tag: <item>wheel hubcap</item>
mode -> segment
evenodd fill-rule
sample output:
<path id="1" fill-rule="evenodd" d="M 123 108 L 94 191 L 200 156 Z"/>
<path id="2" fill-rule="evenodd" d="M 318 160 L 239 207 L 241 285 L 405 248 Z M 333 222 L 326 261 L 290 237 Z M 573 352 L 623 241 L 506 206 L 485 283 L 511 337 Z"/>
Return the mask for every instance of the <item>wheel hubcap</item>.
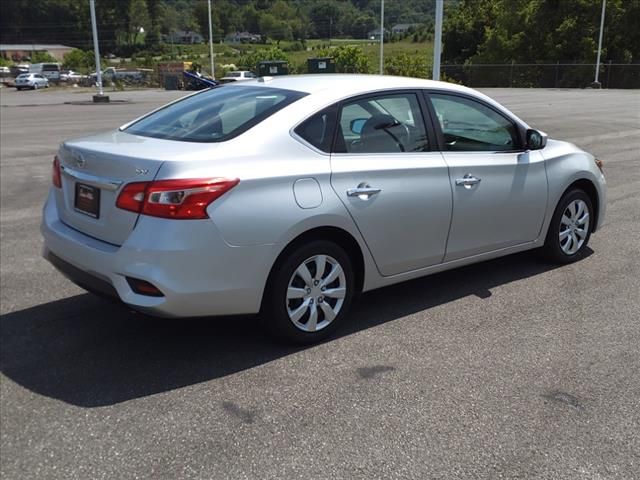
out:
<path id="1" fill-rule="evenodd" d="M 294 272 L 289 282 L 286 299 L 287 312 L 290 319 L 297 328 L 307 332 L 314 332 L 324 329 L 335 319 L 342 307 L 346 293 L 346 280 L 344 272 L 340 264 L 333 257 L 326 255 L 315 255 L 302 262 Z"/>
<path id="2" fill-rule="evenodd" d="M 579 199 L 573 201 L 568 205 L 563 214 L 561 221 L 559 236 L 560 246 L 563 252 L 568 255 L 573 255 L 582 247 L 586 239 L 589 229 L 589 209 L 584 201 Z"/>

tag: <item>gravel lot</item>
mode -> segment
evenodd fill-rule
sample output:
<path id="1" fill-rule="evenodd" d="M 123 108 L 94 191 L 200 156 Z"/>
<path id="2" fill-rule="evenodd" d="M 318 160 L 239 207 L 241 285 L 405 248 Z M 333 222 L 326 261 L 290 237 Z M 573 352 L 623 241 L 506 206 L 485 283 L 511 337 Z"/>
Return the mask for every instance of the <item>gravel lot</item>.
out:
<path id="1" fill-rule="evenodd" d="M 118 92 L 112 98 L 132 100 L 118 105 L 67 105 L 63 102 L 90 99 L 90 94 L 45 91 L 22 92 L 0 89 L 1 154 L 0 173 L 1 348 L 0 353 L 0 474 L 3 479 L 34 478 L 94 479 L 107 478 L 280 478 L 449 478 L 640 479 L 640 94 L 636 91 L 546 90 L 485 90 L 492 96 L 552 137 L 569 140 L 603 158 L 609 187 L 608 215 L 603 229 L 591 238 L 592 255 L 577 264 L 558 268 L 540 262 L 530 252 L 417 280 L 364 295 L 341 337 L 311 348 L 285 348 L 264 339 L 254 318 L 179 320 L 150 319 L 82 292 L 40 258 L 39 213 L 50 182 L 50 165 L 58 144 L 64 139 L 115 127 L 183 93 L 158 91 Z"/>

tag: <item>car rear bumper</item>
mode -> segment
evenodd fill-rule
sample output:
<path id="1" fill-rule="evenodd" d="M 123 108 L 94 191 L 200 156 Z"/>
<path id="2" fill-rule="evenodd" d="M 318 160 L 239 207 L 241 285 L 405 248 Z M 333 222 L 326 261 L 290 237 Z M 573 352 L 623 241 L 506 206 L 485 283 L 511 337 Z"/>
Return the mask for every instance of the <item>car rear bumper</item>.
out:
<path id="1" fill-rule="evenodd" d="M 274 256 L 275 246 L 233 247 L 225 243 L 211 220 L 176 221 L 142 216 L 123 245 L 115 246 L 88 236 L 66 225 L 60 219 L 51 193 L 44 207 L 41 229 L 44 239 L 43 256 L 67 277 L 86 290 L 103 295 L 116 297 L 133 308 L 153 315 L 173 317 L 248 314 L 259 312 L 264 287 Z M 137 294 L 132 289 L 126 277 L 150 282 L 163 293 L 161 297 Z"/>

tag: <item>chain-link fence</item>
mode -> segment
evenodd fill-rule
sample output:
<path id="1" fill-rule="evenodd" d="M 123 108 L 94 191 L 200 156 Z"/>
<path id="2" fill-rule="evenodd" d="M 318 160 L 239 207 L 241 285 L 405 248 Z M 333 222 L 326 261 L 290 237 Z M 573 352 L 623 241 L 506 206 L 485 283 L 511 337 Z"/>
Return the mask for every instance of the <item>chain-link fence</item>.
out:
<path id="1" fill-rule="evenodd" d="M 471 87 L 522 87 L 545 88 L 585 88 L 594 82 L 596 64 L 564 64 L 560 63 L 542 64 L 474 64 L 470 63 L 462 65 L 442 65 L 441 73 L 444 80 L 452 80 Z M 640 88 L 640 63 L 628 64 L 612 63 L 600 64 L 599 81 L 603 88 Z"/>

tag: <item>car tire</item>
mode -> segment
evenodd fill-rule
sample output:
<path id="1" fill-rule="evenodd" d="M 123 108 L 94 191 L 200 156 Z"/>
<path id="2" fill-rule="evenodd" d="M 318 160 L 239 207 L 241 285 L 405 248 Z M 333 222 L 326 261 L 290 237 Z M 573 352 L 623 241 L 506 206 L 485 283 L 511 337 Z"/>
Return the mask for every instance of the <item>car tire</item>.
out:
<path id="1" fill-rule="evenodd" d="M 555 210 L 549 226 L 544 246 L 542 248 L 543 255 L 552 262 L 565 264 L 577 261 L 584 257 L 593 227 L 594 217 L 592 202 L 589 196 L 582 189 L 572 189 L 563 195 Z"/>
<path id="2" fill-rule="evenodd" d="M 21 91 L 23 89 L 19 87 L 16 87 L 17 92 L 18 91 Z"/>
<path id="3" fill-rule="evenodd" d="M 38 88 L 38 84 L 36 83 L 34 83 L 33 88 L 33 90 L 37 90 Z"/>
<path id="4" fill-rule="evenodd" d="M 355 278 L 352 263 L 344 249 L 332 242 L 324 240 L 316 240 L 294 248 L 281 259 L 270 276 L 263 301 L 262 316 L 267 328 L 276 339 L 289 343 L 304 344 L 311 344 L 327 338 L 345 321 L 354 296 Z"/>

